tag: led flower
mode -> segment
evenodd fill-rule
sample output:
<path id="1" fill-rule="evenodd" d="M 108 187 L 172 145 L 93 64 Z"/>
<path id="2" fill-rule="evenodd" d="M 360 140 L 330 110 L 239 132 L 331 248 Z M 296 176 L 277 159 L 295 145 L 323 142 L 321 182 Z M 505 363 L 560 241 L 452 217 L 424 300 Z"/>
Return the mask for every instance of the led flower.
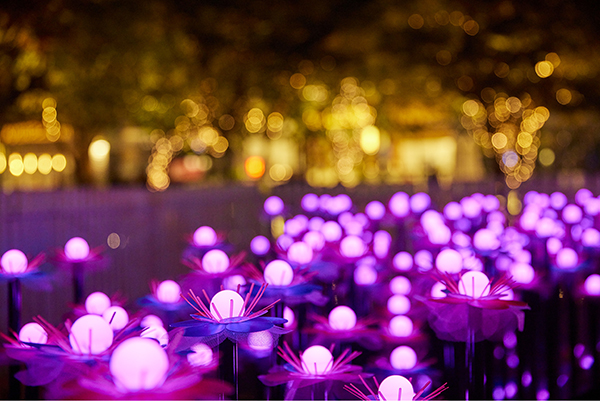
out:
<path id="1" fill-rule="evenodd" d="M 377 349 L 381 345 L 377 331 L 368 327 L 376 321 L 372 319 L 360 319 L 350 307 L 343 305 L 339 305 L 332 309 L 327 317 L 312 314 L 311 319 L 316 322 L 313 327 L 305 330 L 308 333 L 318 334 L 319 336 L 344 342 L 355 342 L 368 349 Z"/>
<path id="2" fill-rule="evenodd" d="M 193 320 L 171 324 L 172 327 L 185 327 L 183 343 L 189 347 L 193 343 L 197 343 L 201 338 L 203 342 L 212 342 L 221 343 L 226 337 L 236 343 L 239 339 L 247 337 L 248 333 L 267 330 L 273 334 L 283 334 L 289 332 L 277 325 L 287 322 L 282 318 L 262 316 L 280 300 L 277 300 L 256 312 L 252 312 L 258 304 L 268 285 L 263 283 L 256 295 L 252 298 L 254 283 L 244 298 L 239 294 L 240 287 L 238 291 L 228 290 L 222 290 L 215 294 L 212 299 L 208 297 L 206 290 L 202 291 L 208 305 L 191 290 L 185 300 L 197 313 L 191 315 Z"/>
<path id="3" fill-rule="evenodd" d="M 28 279 L 33 279 L 40 278 L 44 275 L 39 268 L 43 263 L 45 259 L 45 255 L 41 253 L 29 261 L 27 257 L 22 251 L 16 249 L 12 249 L 5 252 L 0 259 L 0 281 L 9 281 L 17 279 L 22 281 Z"/>
<path id="4" fill-rule="evenodd" d="M 446 382 L 441 386 L 426 396 L 421 397 L 425 390 L 432 382 L 428 381 L 425 386 L 415 393 L 412 382 L 404 377 L 399 375 L 393 375 L 387 377 L 379 384 L 374 376 L 373 378 L 377 393 L 370 387 L 362 377 L 360 378 L 367 391 L 368 395 L 353 384 L 346 385 L 344 388 L 358 399 L 366 401 L 398 401 L 405 400 L 409 401 L 416 400 L 432 400 L 448 388 Z"/>
<path id="5" fill-rule="evenodd" d="M 107 267 L 108 265 L 107 260 L 101 253 L 103 247 L 90 248 L 86 240 L 80 237 L 72 237 L 65 245 L 63 249 L 56 249 L 53 258 L 53 262 L 59 266 L 65 268 L 71 268 L 72 266 L 76 266 L 85 270 L 94 270 Z"/>

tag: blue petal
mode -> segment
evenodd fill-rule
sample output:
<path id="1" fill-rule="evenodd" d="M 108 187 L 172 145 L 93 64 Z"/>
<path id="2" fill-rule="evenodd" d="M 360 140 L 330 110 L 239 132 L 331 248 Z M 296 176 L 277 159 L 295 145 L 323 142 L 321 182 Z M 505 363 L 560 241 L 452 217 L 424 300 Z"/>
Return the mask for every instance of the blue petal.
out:
<path id="1" fill-rule="evenodd" d="M 204 322 L 200 322 L 196 320 L 187 321 L 171 324 L 171 327 L 185 327 L 184 336 L 193 337 L 202 337 L 217 334 L 225 330 L 225 325 L 213 323 Z"/>
<path id="2" fill-rule="evenodd" d="M 246 333 L 262 331 L 272 328 L 274 324 L 266 318 L 256 318 L 251 320 L 250 320 L 239 323 L 231 323 L 227 324 L 227 330 L 234 332 L 242 333 Z"/>

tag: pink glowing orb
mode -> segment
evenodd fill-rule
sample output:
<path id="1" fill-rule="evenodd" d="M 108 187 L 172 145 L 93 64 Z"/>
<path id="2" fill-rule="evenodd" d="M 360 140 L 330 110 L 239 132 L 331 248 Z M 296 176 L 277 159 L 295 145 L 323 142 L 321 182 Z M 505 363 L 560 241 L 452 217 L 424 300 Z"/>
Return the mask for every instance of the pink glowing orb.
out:
<path id="1" fill-rule="evenodd" d="M 390 363 L 394 369 L 401 370 L 408 370 L 412 369 L 416 366 L 417 362 L 417 354 L 411 347 L 404 345 L 398 347 L 393 350 L 390 356 Z"/>
<path id="2" fill-rule="evenodd" d="M 564 247 L 557 252 L 556 257 L 556 265 L 561 269 L 566 269 L 564 270 L 571 269 L 577 267 L 579 261 L 579 257 L 576 251 L 572 248 Z"/>
<path id="3" fill-rule="evenodd" d="M 307 193 L 302 197 L 301 204 L 302 209 L 307 212 L 315 212 L 319 207 L 319 196 L 313 193 Z"/>
<path id="4" fill-rule="evenodd" d="M 202 258 L 202 266 L 205 271 L 212 274 L 216 274 L 225 272 L 229 266 L 229 258 L 225 252 L 221 250 L 217 249 L 212 249 L 205 254 Z"/>
<path id="5" fill-rule="evenodd" d="M 407 277 L 403 276 L 395 276 L 390 282 L 389 287 L 392 294 L 407 295 L 411 292 L 412 286 L 410 281 Z"/>
<path id="6" fill-rule="evenodd" d="M 600 212 L 600 199 L 598 198 L 593 197 L 586 200 L 586 201 L 583 207 L 584 207 L 584 211 L 586 215 L 593 216 L 597 216 Z"/>
<path id="7" fill-rule="evenodd" d="M 468 235 L 460 231 L 455 231 L 452 235 L 452 243 L 456 245 L 461 248 L 466 248 L 470 246 L 471 244 L 471 237 Z"/>
<path id="8" fill-rule="evenodd" d="M 138 337 L 134 337 L 126 340 L 116 347 L 111 356 L 109 364 L 109 368 L 116 386 L 120 390 L 128 392 L 134 392 L 156 388 L 164 383 L 169 367 L 169 361 L 166 351 L 155 341 L 151 339 Z"/>
<path id="9" fill-rule="evenodd" d="M 28 261 L 26 255 L 21 251 L 17 249 L 11 249 L 4 253 L 0 260 L 0 264 L 4 272 L 11 274 L 17 274 L 25 272 L 28 266 Z"/>
<path id="10" fill-rule="evenodd" d="M 354 219 L 341 226 L 345 229 L 344 230 L 347 235 L 354 235 L 359 236 L 363 233 L 364 229 L 363 225 L 358 221 Z"/>
<path id="11" fill-rule="evenodd" d="M 350 210 L 352 207 L 352 200 L 348 195 L 344 194 L 340 194 L 329 198 L 325 205 L 326 212 L 334 216 L 336 216 L 343 212 Z"/>
<path id="12" fill-rule="evenodd" d="M 325 221 L 324 219 L 318 216 L 317 216 L 310 218 L 308 224 L 308 229 L 314 231 L 320 231 Z"/>
<path id="13" fill-rule="evenodd" d="M 500 299 L 505 300 L 513 300 L 515 299 L 515 295 L 513 290 L 511 289 L 506 289 L 501 292 L 502 296 L 501 295 Z"/>
<path id="14" fill-rule="evenodd" d="M 538 238 L 547 238 L 555 234 L 556 228 L 556 224 L 553 218 L 547 217 L 543 217 L 537 221 L 535 225 L 535 233 Z"/>
<path id="15" fill-rule="evenodd" d="M 587 277 L 584 283 L 584 287 L 585 291 L 588 295 L 595 296 L 600 296 L 600 275 L 598 274 L 591 274 L 591 275 Z"/>
<path id="16" fill-rule="evenodd" d="M 428 194 L 423 192 L 419 192 L 410 197 L 409 203 L 411 211 L 415 214 L 419 214 L 423 212 L 428 209 L 431 203 L 431 200 Z"/>
<path id="17" fill-rule="evenodd" d="M 439 226 L 444 225 L 444 221 L 442 217 L 437 211 L 433 210 L 427 210 L 421 215 L 420 220 L 421 224 L 426 231 L 435 230 Z"/>
<path id="18" fill-rule="evenodd" d="M 307 244 L 315 251 L 319 251 L 324 248 L 325 242 L 325 238 L 323 234 L 319 231 L 312 231 L 312 230 L 305 233 L 302 239 L 303 242 Z"/>
<path id="19" fill-rule="evenodd" d="M 475 233 L 473 239 L 473 244 L 475 248 L 481 251 L 486 252 L 492 251 L 498 249 L 500 246 L 500 241 L 495 233 L 491 230 L 486 228 L 482 228 Z"/>
<path id="20" fill-rule="evenodd" d="M 500 207 L 500 201 L 496 196 L 489 194 L 491 195 L 486 195 L 482 202 L 482 206 L 485 212 L 490 212 L 497 211 Z"/>
<path id="21" fill-rule="evenodd" d="M 377 272 L 374 267 L 368 264 L 362 264 L 358 265 L 354 271 L 354 280 L 356 284 L 361 285 L 371 285 L 375 283 L 377 279 Z"/>
<path id="22" fill-rule="evenodd" d="M 232 290 L 237 291 L 238 286 L 241 287 L 245 285 L 246 285 L 246 280 L 244 276 L 237 274 L 239 275 L 235 275 L 229 276 L 223 279 L 223 285 L 224 289 Z"/>
<path id="23" fill-rule="evenodd" d="M 384 379 L 379 386 L 378 390 L 381 395 L 381 398 L 387 401 L 412 401 L 415 396 L 415 393 L 412 385 L 410 381 L 404 377 L 399 375 L 391 375 Z"/>
<path id="24" fill-rule="evenodd" d="M 562 218 L 565 223 L 570 224 L 576 224 L 580 222 L 583 216 L 582 209 L 578 206 L 574 204 L 569 204 L 563 208 L 562 213 Z"/>
<path id="25" fill-rule="evenodd" d="M 276 196 L 270 196 L 265 200 L 264 205 L 264 210 L 268 215 L 273 216 L 279 215 L 283 213 L 284 207 L 284 203 L 282 199 Z"/>
<path id="26" fill-rule="evenodd" d="M 181 299 L 181 288 L 178 283 L 172 280 L 166 280 L 161 282 L 158 286 L 156 290 L 156 297 L 160 302 L 173 304 L 179 302 Z"/>
<path id="27" fill-rule="evenodd" d="M 320 345 L 315 345 L 306 349 L 301 355 L 301 363 L 305 372 L 311 375 L 322 375 L 330 371 L 333 365 L 333 357 L 330 351 L 326 348 Z"/>
<path id="28" fill-rule="evenodd" d="M 526 263 L 517 262 L 510 265 L 509 271 L 512 276 L 513 280 L 521 284 L 530 284 L 535 277 L 535 271 L 532 266 Z"/>
<path id="29" fill-rule="evenodd" d="M 354 235 L 349 235 L 344 237 L 340 243 L 340 252 L 344 257 L 351 258 L 355 258 L 360 257 L 364 255 L 367 249 L 366 245 L 363 240 L 359 237 Z"/>
<path id="30" fill-rule="evenodd" d="M 440 282 L 436 282 L 432 287 L 430 291 L 430 296 L 433 298 L 445 298 L 447 294 L 443 291 L 446 290 L 446 286 L 442 283 Z"/>
<path id="31" fill-rule="evenodd" d="M 313 249 L 309 245 L 302 241 L 298 241 L 291 244 L 287 251 L 287 258 L 292 262 L 299 264 L 307 264 L 311 262 L 313 258 Z"/>
<path id="32" fill-rule="evenodd" d="M 414 256 L 414 262 L 421 270 L 426 271 L 430 270 L 433 266 L 433 257 L 430 251 L 424 249 L 416 252 Z"/>
<path id="33" fill-rule="evenodd" d="M 581 243 L 586 247 L 600 247 L 600 233 L 597 229 L 592 227 L 587 227 L 589 228 L 584 229 L 581 238 Z"/>
<path id="34" fill-rule="evenodd" d="M 436 257 L 435 264 L 436 268 L 442 272 L 453 274 L 461 271 L 463 267 L 463 258 L 459 252 L 450 248 L 442 250 Z"/>
<path id="35" fill-rule="evenodd" d="M 393 295 L 388 299 L 387 304 L 387 308 L 390 313 L 396 315 L 401 315 L 405 314 L 409 312 L 411 308 L 411 303 L 408 297 L 404 295 Z"/>
<path id="36" fill-rule="evenodd" d="M 390 199 L 388 206 L 390 211 L 395 217 L 402 218 L 407 216 L 410 212 L 409 197 L 407 193 L 401 192 L 396 192 Z"/>
<path id="37" fill-rule="evenodd" d="M 141 320 L 140 325 L 143 328 L 154 326 L 164 327 L 163 321 L 157 316 L 152 314 L 148 314 L 150 315 L 147 315 Z"/>
<path id="38" fill-rule="evenodd" d="M 250 247 L 252 252 L 256 255 L 261 256 L 265 255 L 269 252 L 270 248 L 270 242 L 267 237 L 260 235 L 255 237 L 251 240 Z"/>
<path id="39" fill-rule="evenodd" d="M 452 202 L 447 203 L 443 210 L 443 214 L 446 219 L 451 221 L 455 221 L 459 219 L 463 216 L 462 212 L 462 208 L 460 204 L 457 202 L 452 201 Z"/>
<path id="40" fill-rule="evenodd" d="M 490 289 L 490 281 L 486 274 L 478 271 L 469 271 L 461 276 L 458 285 L 459 289 L 459 293 L 471 297 L 476 298 L 480 298 L 489 295 Z"/>
<path id="41" fill-rule="evenodd" d="M 387 257 L 392 240 L 392 236 L 389 232 L 382 230 L 378 230 L 380 231 L 375 232 L 373 239 L 373 252 L 377 258 L 383 259 L 383 258 Z"/>
<path id="42" fill-rule="evenodd" d="M 259 331 L 257 332 L 252 332 L 248 334 L 247 341 L 248 346 L 255 351 L 261 352 L 273 350 L 273 337 L 269 331 Z"/>
<path id="43" fill-rule="evenodd" d="M 524 230 L 528 231 L 532 231 L 534 230 L 538 220 L 539 220 L 539 215 L 536 209 L 535 211 L 534 211 L 530 210 L 528 211 L 524 211 L 519 220 L 519 223 Z"/>
<path id="44" fill-rule="evenodd" d="M 482 209 L 481 205 L 477 200 L 472 197 L 466 197 L 461 199 L 460 203 L 463 210 L 463 215 L 468 218 L 473 219 L 477 217 L 481 214 Z"/>
<path id="45" fill-rule="evenodd" d="M 80 261 L 86 259 L 89 255 L 90 249 L 88 244 L 86 240 L 80 237 L 73 237 L 65 243 L 64 251 L 66 256 L 69 260 L 76 261 Z"/>
<path id="46" fill-rule="evenodd" d="M 405 251 L 402 251 L 397 253 L 394 257 L 392 262 L 395 269 L 401 271 L 410 271 L 413 266 L 413 258 L 411 254 Z"/>
<path id="47" fill-rule="evenodd" d="M 444 225 L 441 225 L 432 230 L 428 231 L 427 235 L 428 239 L 432 244 L 439 245 L 444 245 L 451 241 L 452 233 L 448 227 Z"/>
<path id="48" fill-rule="evenodd" d="M 298 215 L 284 222 L 284 233 L 285 233 L 295 238 L 299 236 L 307 229 L 308 223 L 308 218 L 303 215 Z"/>
<path id="49" fill-rule="evenodd" d="M 104 352 L 112 345 L 113 339 L 113 331 L 110 325 L 103 317 L 97 315 L 89 314 L 77 319 L 73 324 L 70 331 L 69 340 L 73 351 L 80 354 L 90 354 L 95 355 Z"/>
<path id="50" fill-rule="evenodd" d="M 589 189 L 585 188 L 581 188 L 576 192 L 575 197 L 575 201 L 578 205 L 583 206 L 589 199 L 593 198 L 593 194 Z"/>
<path id="51" fill-rule="evenodd" d="M 392 335 L 398 337 L 407 337 L 411 335 L 413 331 L 414 327 L 413 321 L 407 316 L 403 315 L 397 315 L 392 318 L 389 323 L 389 330 Z"/>
<path id="52" fill-rule="evenodd" d="M 553 209 L 557 210 L 561 210 L 567 204 L 568 200 L 566 195 L 560 192 L 555 192 L 550 195 L 550 205 Z"/>
<path id="53" fill-rule="evenodd" d="M 366 215 L 373 221 L 378 221 L 382 219 L 385 215 L 386 211 L 385 205 L 378 201 L 371 201 L 366 205 L 365 210 Z"/>
<path id="54" fill-rule="evenodd" d="M 213 361 L 213 352 L 211 348 L 207 345 L 203 343 L 197 343 L 191 347 L 191 352 L 187 354 L 187 359 L 190 365 L 197 367 L 204 367 L 210 365 Z"/>
<path id="55" fill-rule="evenodd" d="M 48 335 L 44 328 L 40 324 L 33 322 L 31 322 L 24 325 L 19 332 L 18 337 L 20 342 L 39 344 L 46 344 L 48 339 Z"/>
<path id="56" fill-rule="evenodd" d="M 295 322 L 295 315 L 292 309 L 287 306 L 285 306 L 283 314 L 283 318 L 287 320 L 287 322 L 283 324 L 285 328 L 289 328 L 293 326 Z"/>
<path id="57" fill-rule="evenodd" d="M 119 306 L 111 306 L 103 312 L 102 317 L 108 322 L 110 326 L 113 331 L 118 331 L 122 329 L 126 326 L 129 321 L 129 316 L 125 309 Z"/>
<path id="58" fill-rule="evenodd" d="M 217 242 L 217 235 L 215 231 L 212 227 L 208 226 L 201 226 L 194 231 L 193 238 L 193 242 L 195 246 L 201 247 L 205 247 L 214 246 Z"/>
<path id="59" fill-rule="evenodd" d="M 487 225 L 487 229 L 491 230 L 492 232 L 498 236 L 501 236 L 504 232 L 504 225 L 502 222 L 491 220 L 493 221 L 489 221 Z"/>
<path id="60" fill-rule="evenodd" d="M 332 329 L 340 331 L 345 331 L 353 329 L 355 326 L 357 321 L 357 317 L 354 311 L 348 306 L 341 305 L 334 308 L 329 314 L 328 318 L 329 324 Z"/>
<path id="61" fill-rule="evenodd" d="M 232 290 L 221 290 L 211 299 L 210 311 L 213 316 L 220 321 L 228 318 L 241 316 L 245 313 L 244 300 L 240 294 Z"/>
<path id="62" fill-rule="evenodd" d="M 286 286 L 290 285 L 294 277 L 293 270 L 289 263 L 283 260 L 273 260 L 266 265 L 264 272 L 264 278 L 267 283 L 271 285 L 280 286 Z"/>
<path id="63" fill-rule="evenodd" d="M 86 312 L 90 314 L 102 315 L 103 312 L 111 306 L 111 301 L 109 297 L 105 293 L 101 292 L 93 292 L 86 298 L 85 305 Z"/>
<path id="64" fill-rule="evenodd" d="M 342 231 L 341 227 L 337 222 L 333 221 L 326 221 L 322 226 L 320 230 L 324 237 L 327 242 L 335 242 L 341 239 L 342 235 Z"/>
<path id="65" fill-rule="evenodd" d="M 151 326 L 147 328 L 139 336 L 143 338 L 148 338 L 156 340 L 163 348 L 168 345 L 169 338 L 167 330 L 162 326 Z"/>
<path id="66" fill-rule="evenodd" d="M 294 239 L 290 236 L 286 234 L 283 234 L 278 237 L 276 241 L 277 245 L 281 250 L 286 251 L 287 251 L 290 246 L 294 243 Z"/>

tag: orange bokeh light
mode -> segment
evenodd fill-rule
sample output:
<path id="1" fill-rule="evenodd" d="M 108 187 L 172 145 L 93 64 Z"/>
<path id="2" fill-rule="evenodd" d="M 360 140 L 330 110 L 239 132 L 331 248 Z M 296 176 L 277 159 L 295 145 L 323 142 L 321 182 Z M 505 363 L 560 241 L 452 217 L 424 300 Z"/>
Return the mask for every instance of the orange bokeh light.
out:
<path id="1" fill-rule="evenodd" d="M 245 161 L 244 165 L 245 171 L 248 176 L 253 179 L 257 179 L 263 176 L 265 172 L 265 162 L 263 158 L 259 156 L 249 156 Z"/>

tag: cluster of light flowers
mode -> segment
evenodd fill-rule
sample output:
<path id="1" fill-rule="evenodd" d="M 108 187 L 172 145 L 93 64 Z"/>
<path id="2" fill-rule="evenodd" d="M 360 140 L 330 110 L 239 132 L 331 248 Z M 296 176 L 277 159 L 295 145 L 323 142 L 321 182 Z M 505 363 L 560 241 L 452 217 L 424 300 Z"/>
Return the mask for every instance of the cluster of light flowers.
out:
<path id="1" fill-rule="evenodd" d="M 438 212 L 428 194 L 397 192 L 385 203 L 374 199 L 360 211 L 348 195 L 304 195 L 297 206 L 303 213 L 293 214 L 281 199 L 273 195 L 264 202 L 265 219 L 282 222 L 282 230 L 271 236 L 256 236 L 251 243 L 250 254 L 233 254 L 223 235 L 204 225 L 191 233 L 183 261 L 193 270 L 183 279 L 151 283 L 152 293 L 138 302 L 139 312 L 101 292 L 92 292 L 63 325 L 56 327 L 38 316 L 11 337 L 6 335 L 10 355 L 32 367 L 58 355 L 58 360 L 95 366 L 91 374 L 77 379 L 79 387 L 111 394 L 172 391 L 183 374 L 189 387 L 197 383 L 186 372 L 209 374 L 219 364 L 217 347 L 227 339 L 242 347 L 240 365 L 278 350 L 286 366 L 275 364 L 259 378 L 268 386 L 286 383 L 295 391 L 318 382 L 358 383 L 373 372 L 381 377 L 411 376 L 421 386 L 437 375 L 430 347 L 430 336 L 423 328 L 429 323 L 440 338 L 464 341 L 456 329 L 461 322 L 438 322 L 434 305 L 441 305 L 443 314 L 453 314 L 460 320 L 463 306 L 496 311 L 524 307 L 517 284 L 528 291 L 554 287 L 561 277 L 577 272 L 571 291 L 584 297 L 600 297 L 600 277 L 589 262 L 600 249 L 600 232 L 596 226 L 596 217 L 600 212 L 600 199 L 584 188 L 575 194 L 573 204 L 560 192 L 546 194 L 530 191 L 523 199 L 524 209 L 511 227 L 498 197 L 476 193 L 448 203 Z M 1 257 L 3 279 L 25 278 L 41 261 L 32 264 L 20 250 L 12 249 Z M 68 241 L 56 260 L 83 265 L 93 262 L 97 254 L 81 236 Z M 498 352 L 511 370 L 517 366 L 515 325 L 496 334 L 503 341 Z M 407 387 L 389 397 L 383 381 L 377 393 L 367 389 L 376 399 L 411 399 L 422 394 Z M 582 370 L 589 370 L 596 361 L 581 345 L 576 349 Z M 101 391 L 89 383 L 103 369 L 109 369 Z M 368 395 L 353 384 L 345 389 L 359 398 L 368 399 Z M 343 348 L 347 346 L 370 350 L 365 354 Z M 42 385 L 59 381 L 60 368 L 55 375 Z M 506 387 L 503 394 L 517 394 L 512 387 Z M 282 335 L 285 346 L 276 347 Z M 361 359 L 362 367 L 349 364 Z M 549 261 L 535 259 L 548 254 Z M 420 303 L 426 297 L 427 309 Z M 485 338 L 484 330 L 475 334 Z"/>

